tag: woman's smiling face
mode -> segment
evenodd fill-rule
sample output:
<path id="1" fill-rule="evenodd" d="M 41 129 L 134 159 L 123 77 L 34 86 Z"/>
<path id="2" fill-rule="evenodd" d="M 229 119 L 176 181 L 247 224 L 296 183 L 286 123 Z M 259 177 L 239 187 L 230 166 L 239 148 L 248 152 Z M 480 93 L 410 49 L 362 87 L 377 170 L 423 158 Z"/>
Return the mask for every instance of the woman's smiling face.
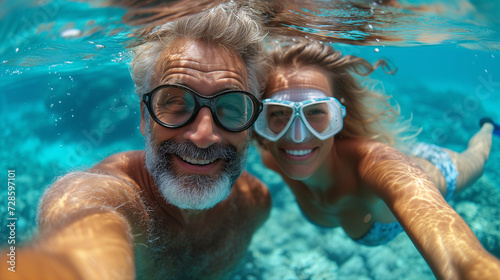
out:
<path id="1" fill-rule="evenodd" d="M 327 160 L 333 145 L 333 137 L 323 140 L 313 137 L 309 140 L 301 143 L 297 143 L 287 140 L 284 136 L 275 142 L 269 141 L 263 138 L 262 142 L 266 148 L 271 154 L 276 162 L 287 176 L 296 180 L 303 180 L 309 177 Z M 271 74 L 268 86 L 263 98 L 272 98 L 278 92 L 286 89 L 301 88 L 310 88 L 319 90 L 323 92 L 328 96 L 332 96 L 332 88 L 327 73 L 319 68 L 311 66 L 304 66 L 293 68 L 279 68 Z M 303 100 L 295 100 L 292 95 L 290 101 L 298 102 Z"/>

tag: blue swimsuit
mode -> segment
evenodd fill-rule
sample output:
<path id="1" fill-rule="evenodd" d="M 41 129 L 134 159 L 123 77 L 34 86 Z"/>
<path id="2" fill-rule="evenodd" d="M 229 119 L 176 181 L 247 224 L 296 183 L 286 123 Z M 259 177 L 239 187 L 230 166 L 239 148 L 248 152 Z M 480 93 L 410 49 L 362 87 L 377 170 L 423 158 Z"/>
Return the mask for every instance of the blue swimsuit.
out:
<path id="1" fill-rule="evenodd" d="M 447 191 L 445 196 L 445 200 L 448 201 L 452 198 L 456 188 L 456 181 L 458 176 L 458 172 L 454 163 L 448 153 L 444 151 L 441 147 L 435 145 L 423 143 L 418 143 L 412 147 L 411 155 L 414 156 L 423 158 L 427 160 L 437 167 L 442 172 L 447 184 Z M 381 223 L 375 222 L 368 232 L 363 237 L 353 240 L 358 243 L 369 246 L 375 246 L 384 244 L 392 240 L 400 233 L 404 231 L 400 224 L 398 222 L 390 223 Z"/>

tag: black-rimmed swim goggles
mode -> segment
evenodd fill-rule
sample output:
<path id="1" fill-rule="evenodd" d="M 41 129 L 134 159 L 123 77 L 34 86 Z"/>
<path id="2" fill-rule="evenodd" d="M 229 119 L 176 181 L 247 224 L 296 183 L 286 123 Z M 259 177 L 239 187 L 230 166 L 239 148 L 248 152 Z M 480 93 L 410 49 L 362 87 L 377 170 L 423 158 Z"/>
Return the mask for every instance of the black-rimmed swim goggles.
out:
<path id="1" fill-rule="evenodd" d="M 220 92 L 210 96 L 204 96 L 185 86 L 173 84 L 163 84 L 144 94 L 142 100 L 146 106 L 152 118 L 159 124 L 168 128 L 178 128 L 186 125 L 195 119 L 200 109 L 204 106 L 210 108 L 215 123 L 226 130 L 232 132 L 241 132 L 251 127 L 262 110 L 262 104 L 251 93 L 240 90 L 228 90 Z"/>

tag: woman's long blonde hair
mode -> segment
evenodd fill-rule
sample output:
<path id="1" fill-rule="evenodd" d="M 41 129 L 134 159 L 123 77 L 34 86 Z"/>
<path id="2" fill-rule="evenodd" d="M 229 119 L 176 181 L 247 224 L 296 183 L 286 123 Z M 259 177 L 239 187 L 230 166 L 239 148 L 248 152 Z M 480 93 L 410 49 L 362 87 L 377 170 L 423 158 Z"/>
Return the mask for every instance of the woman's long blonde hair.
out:
<path id="1" fill-rule="evenodd" d="M 367 85 L 363 86 L 354 75 L 367 76 L 381 66 L 388 73 L 394 72 L 384 60 L 379 60 L 373 65 L 363 58 L 351 55 L 342 56 L 341 52 L 333 49 L 330 45 L 315 43 L 300 42 L 276 49 L 270 53 L 270 76 L 274 70 L 293 67 L 313 66 L 325 70 L 330 76 L 333 94 L 346 108 L 346 115 L 343 130 L 335 137 L 366 139 L 377 141 L 393 146 L 402 139 L 399 135 L 409 127 L 409 122 L 397 122 L 400 113 L 398 105 L 392 106 L 389 101 L 392 97 L 374 91 Z"/>

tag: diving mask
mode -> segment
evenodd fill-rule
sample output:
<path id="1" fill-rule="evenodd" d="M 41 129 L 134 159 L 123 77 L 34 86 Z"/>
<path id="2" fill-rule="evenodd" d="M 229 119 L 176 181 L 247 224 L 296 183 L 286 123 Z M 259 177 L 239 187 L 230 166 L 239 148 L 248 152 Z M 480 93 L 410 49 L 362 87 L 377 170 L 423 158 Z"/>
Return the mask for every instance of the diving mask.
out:
<path id="1" fill-rule="evenodd" d="M 256 133 L 269 140 L 274 142 L 283 137 L 287 140 L 292 142 L 299 143 L 306 142 L 316 137 L 321 140 L 325 140 L 337 134 L 343 128 L 343 119 L 346 114 L 346 109 L 337 99 L 328 96 L 323 92 L 319 90 L 306 88 L 296 88 L 292 89 L 288 89 L 277 92 L 272 98 L 263 100 L 263 110 L 254 125 Z"/>

